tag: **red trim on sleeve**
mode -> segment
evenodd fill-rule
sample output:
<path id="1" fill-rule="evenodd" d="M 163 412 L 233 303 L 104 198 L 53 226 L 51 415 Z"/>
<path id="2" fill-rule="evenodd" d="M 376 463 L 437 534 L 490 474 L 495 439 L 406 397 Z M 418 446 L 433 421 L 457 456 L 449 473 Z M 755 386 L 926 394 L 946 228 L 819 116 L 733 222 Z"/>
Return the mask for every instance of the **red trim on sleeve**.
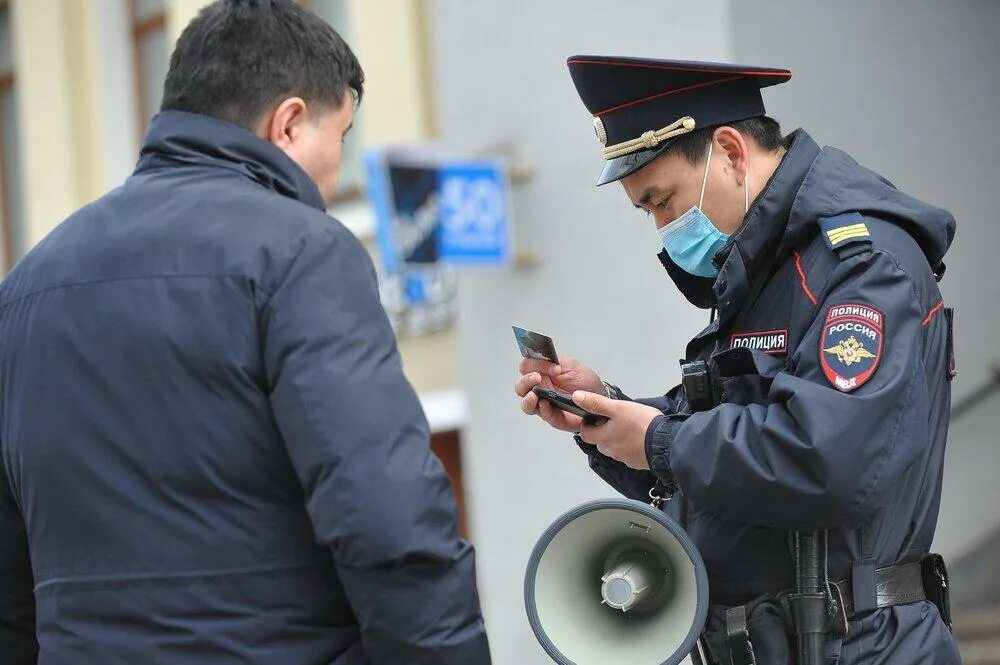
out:
<path id="1" fill-rule="evenodd" d="M 930 322 L 937 312 L 943 308 L 944 304 L 944 300 L 943 299 L 933 307 L 929 312 L 923 321 L 922 326 L 926 327 Z"/>
<path id="2" fill-rule="evenodd" d="M 818 304 L 818 301 L 809 288 L 807 282 L 806 276 L 801 264 L 801 257 L 798 251 L 793 252 L 795 260 L 795 265 L 800 278 L 802 288 L 805 294 L 814 306 Z"/>

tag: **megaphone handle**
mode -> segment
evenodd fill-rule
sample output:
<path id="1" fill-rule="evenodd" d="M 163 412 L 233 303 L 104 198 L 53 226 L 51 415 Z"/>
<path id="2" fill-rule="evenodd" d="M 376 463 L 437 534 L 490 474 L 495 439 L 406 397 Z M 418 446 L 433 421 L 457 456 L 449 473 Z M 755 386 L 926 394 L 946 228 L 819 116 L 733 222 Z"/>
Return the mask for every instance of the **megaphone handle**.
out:
<path id="1" fill-rule="evenodd" d="M 675 481 L 672 481 L 668 484 L 663 482 L 663 480 L 658 478 L 654 486 L 649 489 L 649 496 L 651 500 L 650 504 L 653 508 L 660 509 L 663 503 L 671 500 L 678 489 Z"/>

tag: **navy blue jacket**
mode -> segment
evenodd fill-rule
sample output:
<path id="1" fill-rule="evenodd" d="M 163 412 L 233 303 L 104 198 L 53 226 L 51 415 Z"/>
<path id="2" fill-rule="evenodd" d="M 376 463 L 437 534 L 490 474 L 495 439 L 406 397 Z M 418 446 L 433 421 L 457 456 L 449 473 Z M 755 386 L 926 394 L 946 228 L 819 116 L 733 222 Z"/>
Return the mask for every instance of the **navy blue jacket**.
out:
<path id="1" fill-rule="evenodd" d="M 716 258 L 722 267 L 715 281 L 688 276 L 661 253 L 661 260 L 681 290 L 696 306 L 718 308 L 718 318 L 687 345 L 686 359 L 734 359 L 732 348 L 751 348 L 752 368 L 722 379 L 718 407 L 692 414 L 683 388 L 644 402 L 662 409 L 647 433 L 646 450 L 651 472 L 632 470 L 584 445 L 594 470 L 625 495 L 644 501 L 657 478 L 680 487 L 669 509 L 696 541 L 708 568 L 713 603 L 735 605 L 794 586 L 794 570 L 788 544 L 788 529 L 829 529 L 831 579 L 852 579 L 864 589 L 874 585 L 871 569 L 920 559 L 931 546 L 938 514 L 950 403 L 951 348 L 950 313 L 945 311 L 935 274 L 954 235 L 955 222 L 949 213 L 911 198 L 837 149 L 820 147 L 801 129 L 791 136 L 788 153 L 737 231 Z M 895 663 L 957 663 L 954 641 L 933 604 L 922 602 L 879 610 L 852 624 L 844 643 L 833 646 L 846 665 L 879 651 Z"/>
<path id="2" fill-rule="evenodd" d="M 22 260 L 0 287 L 0 661 L 6 664 L 227 663 L 321 664 L 490 662 L 475 586 L 473 549 L 457 537 L 454 497 L 441 465 L 429 450 L 427 424 L 415 394 L 403 376 L 392 330 L 381 308 L 370 257 L 347 229 L 326 215 L 320 193 L 305 173 L 278 148 L 233 125 L 198 115 L 170 111 L 153 118 L 135 174 L 122 186 L 71 216 Z"/>

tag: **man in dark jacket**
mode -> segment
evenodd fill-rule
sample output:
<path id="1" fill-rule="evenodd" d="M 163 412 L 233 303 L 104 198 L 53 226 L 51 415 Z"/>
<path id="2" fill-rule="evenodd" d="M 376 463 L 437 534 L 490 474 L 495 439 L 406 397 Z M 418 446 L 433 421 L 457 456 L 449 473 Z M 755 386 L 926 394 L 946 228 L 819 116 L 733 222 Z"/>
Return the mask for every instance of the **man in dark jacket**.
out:
<path id="1" fill-rule="evenodd" d="M 135 174 L 121 187 L 71 216 L 24 258 L 0 287 L 0 663 L 212 663 L 338 664 L 490 662 L 475 584 L 473 550 L 457 537 L 454 499 L 441 465 L 429 450 L 427 422 L 403 373 L 391 329 L 381 308 L 370 258 L 350 232 L 323 212 L 337 183 L 341 144 L 362 94 L 363 73 L 351 50 L 328 25 L 289 0 L 221 0 L 205 8 L 183 33 L 171 58 L 162 111 L 151 122 Z"/>
<path id="2" fill-rule="evenodd" d="M 952 379 L 951 318 L 936 284 L 956 226 L 950 214 L 910 197 L 839 150 L 820 147 L 801 129 L 782 140 L 777 124 L 765 116 L 759 88 L 788 80 L 789 71 L 735 65 L 578 56 L 568 61 L 577 90 L 594 119 L 606 162 L 599 184 L 620 181 L 631 203 L 653 217 L 662 245 L 659 258 L 676 285 L 695 306 L 713 310 L 712 322 L 687 345 L 688 372 L 708 371 L 708 383 L 688 382 L 657 398 L 633 401 L 572 358 L 560 358 L 560 366 L 525 360 L 516 388 L 524 409 L 560 429 L 576 432 L 593 470 L 624 495 L 648 502 L 651 493 L 674 498 L 664 505 L 695 540 L 707 565 L 713 606 L 707 632 L 710 658 L 719 663 L 744 663 L 750 642 L 759 664 L 785 662 L 794 654 L 788 609 L 772 599 L 796 585 L 789 532 L 818 531 L 829 547 L 827 656 L 842 663 L 956 663 L 960 660 L 947 624 L 943 563 L 928 555 L 938 515 Z M 572 392 L 578 405 L 611 419 L 595 427 L 537 400 L 530 388 L 541 383 Z"/>

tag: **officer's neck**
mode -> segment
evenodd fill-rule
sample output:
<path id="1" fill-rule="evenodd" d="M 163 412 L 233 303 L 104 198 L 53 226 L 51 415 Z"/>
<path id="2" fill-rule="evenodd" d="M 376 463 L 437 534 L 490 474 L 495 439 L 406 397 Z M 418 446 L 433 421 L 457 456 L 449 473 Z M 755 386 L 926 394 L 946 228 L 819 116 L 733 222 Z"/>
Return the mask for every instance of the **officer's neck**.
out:
<path id="1" fill-rule="evenodd" d="M 755 200 L 759 196 L 778 168 L 788 151 L 784 146 L 780 146 L 776 151 L 761 151 L 755 160 L 756 168 L 751 167 L 751 172 L 748 177 L 750 178 L 750 200 Z"/>

